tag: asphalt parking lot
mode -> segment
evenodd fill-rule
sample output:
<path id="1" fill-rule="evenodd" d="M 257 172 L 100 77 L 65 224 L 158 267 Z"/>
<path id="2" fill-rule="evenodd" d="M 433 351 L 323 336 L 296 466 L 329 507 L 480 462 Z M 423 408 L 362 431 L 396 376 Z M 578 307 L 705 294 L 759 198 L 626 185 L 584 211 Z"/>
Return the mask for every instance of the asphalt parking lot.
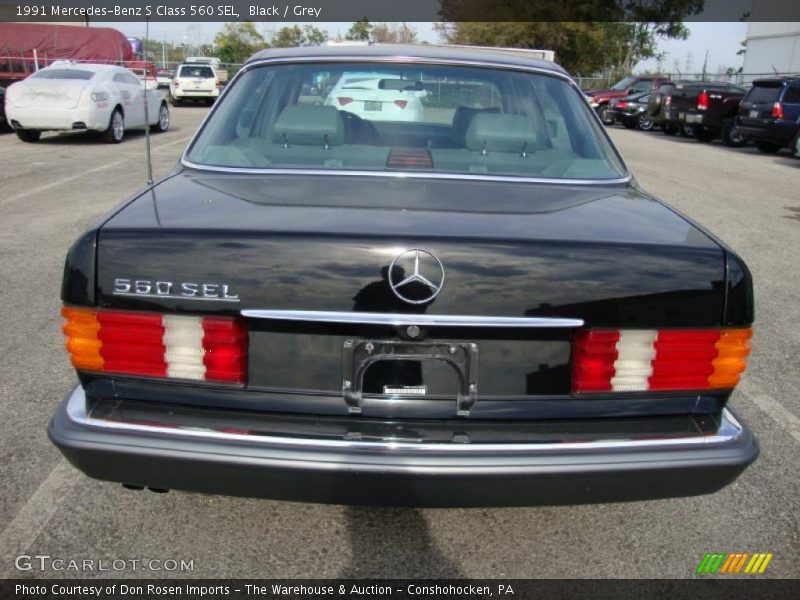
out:
<path id="1" fill-rule="evenodd" d="M 764 576 L 800 577 L 800 366 L 800 162 L 786 154 L 767 156 L 752 148 L 738 149 L 616 128 L 611 133 L 642 187 L 704 225 L 735 248 L 749 264 L 755 278 L 757 319 L 751 365 L 732 405 L 761 439 L 762 456 L 736 483 L 713 496 L 611 505 L 499 509 L 377 509 L 327 506 L 175 493 L 130 492 L 118 485 L 89 480 L 65 462 L 44 433 L 53 409 L 77 381 L 62 349 L 59 291 L 64 256 L 73 239 L 87 226 L 137 190 L 145 181 L 144 134 L 133 134 L 120 146 L 109 146 L 90 136 L 46 134 L 39 144 L 23 144 L 12 134 L 0 134 L 0 332 L 0 577 L 78 577 L 94 574 L 48 569 L 17 572 L 13 559 L 21 554 L 68 559 L 193 559 L 194 570 L 170 575 L 200 577 L 636 577 L 689 578 L 706 552 L 774 552 L 774 557 Z M 152 137 L 155 176 L 167 174 L 207 109 L 199 107 L 173 108 L 171 131 Z M 161 577 L 165 571 L 94 572 L 98 576 Z"/>

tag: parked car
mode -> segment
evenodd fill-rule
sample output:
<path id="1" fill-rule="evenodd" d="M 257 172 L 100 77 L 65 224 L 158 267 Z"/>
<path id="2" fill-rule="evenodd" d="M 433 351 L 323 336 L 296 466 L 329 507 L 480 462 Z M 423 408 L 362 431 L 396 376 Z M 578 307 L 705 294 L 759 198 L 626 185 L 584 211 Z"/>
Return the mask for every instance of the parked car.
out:
<path id="1" fill-rule="evenodd" d="M 158 69 L 156 74 L 157 84 L 158 88 L 169 89 L 170 85 L 174 77 L 174 70 L 168 69 Z"/>
<path id="2" fill-rule="evenodd" d="M 24 80 L 12 84 L 6 91 L 6 117 L 21 141 L 38 142 L 43 131 L 100 131 L 107 143 L 118 143 L 123 141 L 126 130 L 149 126 L 155 131 L 166 131 L 169 126 L 169 111 L 163 94 L 156 90 L 144 90 L 142 81 L 126 68 L 111 65 L 87 64 L 59 61 L 34 73 Z M 145 97 L 147 101 L 148 114 L 145 120 Z"/>
<path id="3" fill-rule="evenodd" d="M 607 114 L 608 105 L 611 99 L 620 98 L 656 90 L 664 81 L 669 81 L 669 77 L 655 76 L 629 76 L 619 81 L 609 89 L 589 91 L 585 93 L 592 98 L 596 104 L 596 109 L 603 123 L 608 125 L 614 122 L 610 115 Z"/>
<path id="4" fill-rule="evenodd" d="M 220 58 L 216 57 L 200 56 L 190 56 L 183 62 L 195 64 L 207 64 L 212 66 L 217 77 L 221 84 L 224 85 L 228 79 L 228 73 L 226 69 L 224 69 Z"/>
<path id="5" fill-rule="evenodd" d="M 373 121 L 400 121 L 421 122 L 424 110 L 422 99 L 428 94 L 422 82 L 417 80 L 404 79 L 395 75 L 387 76 L 369 73 L 344 73 L 327 96 L 324 104 Z"/>
<path id="6" fill-rule="evenodd" d="M 208 64 L 198 64 L 186 63 L 178 66 L 170 86 L 169 98 L 173 106 L 178 106 L 186 100 L 201 101 L 208 103 L 213 103 L 219 95 L 221 84 L 213 67 Z"/>
<path id="7" fill-rule="evenodd" d="M 623 98 L 615 98 L 609 101 L 607 112 L 607 116 L 615 121 L 620 123 L 627 128 L 632 129 L 637 128 L 646 131 L 651 130 L 654 125 L 653 121 L 647 114 L 647 109 L 649 98 L 652 92 L 637 94 Z"/>
<path id="8" fill-rule="evenodd" d="M 708 142 L 716 138 L 721 138 L 722 143 L 728 146 L 737 147 L 745 145 L 747 141 L 736 128 L 735 119 L 742 101 L 747 92 L 743 87 L 722 83 L 696 85 L 684 85 L 678 97 L 684 102 L 678 102 L 678 120 L 683 124 L 692 126 L 695 138 L 703 142 Z M 684 112 L 679 109 L 685 102 L 690 104 Z"/>
<path id="9" fill-rule="evenodd" d="M 651 97 L 648 106 L 647 113 L 662 130 L 668 135 L 679 133 L 706 141 L 720 136 L 726 145 L 741 145 L 744 141 L 737 136 L 733 128 L 733 122 L 739 103 L 746 93 L 743 88 L 725 83 L 706 81 L 681 80 L 663 83 Z"/>
<path id="10" fill-rule="evenodd" d="M 67 348 L 80 382 L 56 410 L 48 434 L 70 462 L 90 476 L 127 485 L 334 503 L 451 506 L 587 503 L 711 493 L 732 482 L 758 455 L 756 439 L 726 404 L 745 367 L 753 318 L 752 280 L 743 260 L 720 240 L 641 190 L 572 78 L 556 64 L 497 50 L 458 47 L 376 45 L 270 49 L 247 60 L 187 147 L 176 170 L 82 234 L 67 254 L 62 291 Z M 436 110 L 415 121 L 372 120 L 335 105 L 300 101 L 302 86 L 325 75 L 369 78 L 378 70 L 386 80 L 412 79 L 443 90 Z"/>
<path id="11" fill-rule="evenodd" d="M 0 131 L 6 131 L 10 128 L 6 118 L 5 111 L 5 88 L 0 85 Z"/>
<path id="12" fill-rule="evenodd" d="M 775 78 L 754 81 L 751 89 L 742 102 L 736 124 L 739 131 L 746 139 L 751 140 L 760 151 L 767 153 L 774 153 L 787 146 L 793 141 L 800 126 L 800 78 Z"/>

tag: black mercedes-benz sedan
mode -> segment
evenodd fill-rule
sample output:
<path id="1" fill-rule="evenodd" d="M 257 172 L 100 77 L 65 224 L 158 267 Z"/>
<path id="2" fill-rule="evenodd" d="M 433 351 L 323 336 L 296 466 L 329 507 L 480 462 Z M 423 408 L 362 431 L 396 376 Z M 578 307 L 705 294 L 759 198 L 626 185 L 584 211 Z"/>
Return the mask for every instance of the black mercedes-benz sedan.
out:
<path id="1" fill-rule="evenodd" d="M 742 259 L 713 235 L 639 188 L 576 84 L 560 67 L 518 52 L 457 47 L 375 45 L 271 50 L 256 55 L 240 70 L 189 144 L 174 172 L 120 206 L 78 239 L 67 255 L 62 294 L 65 342 L 80 383 L 58 407 L 48 435 L 71 463 L 91 477 L 141 487 L 332 503 L 434 506 L 569 504 L 683 496 L 713 492 L 732 482 L 758 455 L 757 441 L 726 405 L 745 367 L 753 318 L 752 280 Z"/>

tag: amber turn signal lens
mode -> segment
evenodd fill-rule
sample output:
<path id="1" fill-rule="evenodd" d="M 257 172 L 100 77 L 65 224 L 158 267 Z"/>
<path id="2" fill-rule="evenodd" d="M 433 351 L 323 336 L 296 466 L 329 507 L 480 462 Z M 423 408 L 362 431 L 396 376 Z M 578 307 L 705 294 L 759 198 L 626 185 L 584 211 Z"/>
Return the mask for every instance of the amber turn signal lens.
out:
<path id="1" fill-rule="evenodd" d="M 96 311 L 67 307 L 63 307 L 61 312 L 64 319 L 62 329 L 67 339 L 65 346 L 69 354 L 73 366 L 78 369 L 90 371 L 102 371 L 104 362 L 100 350 L 102 343 L 97 336 L 100 329 Z"/>
<path id="2" fill-rule="evenodd" d="M 736 386 L 747 365 L 747 358 L 751 351 L 750 340 L 752 336 L 752 328 L 744 329 L 727 329 L 722 331 L 720 336 L 716 343 L 717 355 L 713 362 L 714 371 L 709 378 L 709 384 L 711 388 L 732 388 Z"/>

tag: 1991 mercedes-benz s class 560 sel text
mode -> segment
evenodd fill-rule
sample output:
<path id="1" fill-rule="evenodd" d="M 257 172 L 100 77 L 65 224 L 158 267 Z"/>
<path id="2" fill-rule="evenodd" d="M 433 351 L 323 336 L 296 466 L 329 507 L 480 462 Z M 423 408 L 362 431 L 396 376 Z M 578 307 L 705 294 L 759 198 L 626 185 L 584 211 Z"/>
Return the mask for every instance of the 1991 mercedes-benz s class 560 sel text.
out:
<path id="1" fill-rule="evenodd" d="M 57 409 L 48 433 L 70 462 L 91 477 L 134 486 L 334 503 L 437 506 L 565 504 L 710 494 L 733 481 L 758 455 L 757 441 L 725 405 L 745 368 L 753 317 L 752 282 L 744 262 L 721 241 L 639 188 L 579 89 L 560 67 L 509 51 L 445 47 L 375 45 L 275 50 L 257 54 L 241 69 L 189 144 L 176 170 L 109 214 L 75 243 L 67 256 L 62 295 L 66 346 L 81 383 Z"/>

